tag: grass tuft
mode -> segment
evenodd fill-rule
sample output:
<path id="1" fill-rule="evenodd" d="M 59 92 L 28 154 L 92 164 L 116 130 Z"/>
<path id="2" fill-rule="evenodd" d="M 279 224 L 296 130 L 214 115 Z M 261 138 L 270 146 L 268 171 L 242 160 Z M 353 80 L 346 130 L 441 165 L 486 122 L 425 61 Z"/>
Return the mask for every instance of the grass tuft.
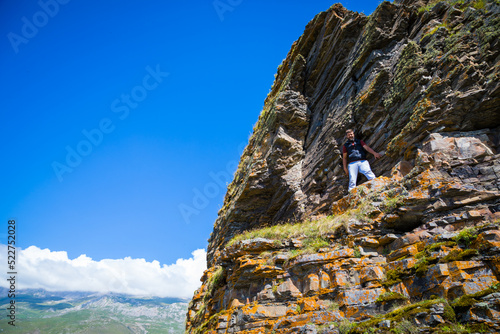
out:
<path id="1" fill-rule="evenodd" d="M 440 263 L 446 263 L 456 261 L 461 261 L 477 255 L 480 253 L 475 249 L 471 249 L 461 250 L 454 249 L 448 254 L 439 260 Z"/>
<path id="2" fill-rule="evenodd" d="M 405 273 L 400 269 L 399 268 L 392 270 L 388 270 L 386 273 L 386 278 L 381 284 L 385 287 L 389 287 L 395 284 L 402 282 L 402 277 Z"/>
<path id="3" fill-rule="evenodd" d="M 240 241 L 258 238 L 274 239 L 280 241 L 292 238 L 301 238 L 305 247 L 311 250 L 316 250 L 320 248 L 329 246 L 328 238 L 329 240 L 333 235 L 347 231 L 349 222 L 353 220 L 364 222 L 370 221 L 368 215 L 373 209 L 368 200 L 363 201 L 354 208 L 347 211 L 341 215 L 329 216 L 316 220 L 307 220 L 303 222 L 293 223 L 286 223 L 262 228 L 244 232 L 232 238 L 227 245 L 230 246 Z"/>
<path id="4" fill-rule="evenodd" d="M 408 298 L 400 293 L 394 292 L 386 292 L 379 296 L 376 301 L 377 303 L 381 303 L 391 301 L 403 301 L 408 299 Z"/>

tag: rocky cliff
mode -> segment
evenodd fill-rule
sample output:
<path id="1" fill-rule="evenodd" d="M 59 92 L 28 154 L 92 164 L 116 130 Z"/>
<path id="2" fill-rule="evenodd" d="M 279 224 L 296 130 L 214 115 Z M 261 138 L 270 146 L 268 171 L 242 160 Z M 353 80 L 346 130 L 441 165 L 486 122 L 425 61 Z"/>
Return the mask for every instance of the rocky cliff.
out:
<path id="1" fill-rule="evenodd" d="M 209 241 L 207 270 L 202 278 L 203 285 L 195 294 L 190 305 L 186 327 L 188 333 L 299 333 L 430 332 L 449 333 L 473 331 L 500 332 L 500 153 L 500 97 L 499 68 L 500 3 L 496 0 L 473 0 L 421 1 L 405 0 L 396 3 L 383 2 L 370 17 L 349 11 L 337 4 L 314 17 L 279 68 L 276 79 L 227 193 Z M 384 157 L 371 163 L 377 178 L 363 184 L 347 195 L 347 179 L 342 170 L 341 149 L 346 128 L 354 128 L 356 135 Z"/>

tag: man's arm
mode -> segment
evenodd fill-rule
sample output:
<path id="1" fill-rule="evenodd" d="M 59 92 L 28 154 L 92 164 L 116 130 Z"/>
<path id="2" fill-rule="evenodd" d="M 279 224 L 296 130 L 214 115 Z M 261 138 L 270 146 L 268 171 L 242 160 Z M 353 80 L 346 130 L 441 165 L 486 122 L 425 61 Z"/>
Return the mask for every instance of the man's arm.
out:
<path id="1" fill-rule="evenodd" d="M 380 158 L 381 156 L 381 155 L 373 150 L 367 145 L 365 144 L 363 147 L 366 151 L 374 155 L 376 159 Z"/>
<path id="2" fill-rule="evenodd" d="M 346 174 L 348 174 L 347 163 L 347 153 L 343 153 L 343 167 Z"/>

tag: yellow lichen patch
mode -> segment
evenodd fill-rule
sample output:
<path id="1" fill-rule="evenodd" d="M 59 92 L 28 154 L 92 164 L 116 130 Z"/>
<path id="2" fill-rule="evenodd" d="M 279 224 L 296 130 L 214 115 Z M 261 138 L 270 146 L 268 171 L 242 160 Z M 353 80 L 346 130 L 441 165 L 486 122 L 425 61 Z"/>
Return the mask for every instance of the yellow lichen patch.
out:
<path id="1" fill-rule="evenodd" d="M 339 200 L 333 204 L 331 210 L 334 215 L 340 215 L 344 213 L 350 208 L 351 204 L 351 202 L 349 198 L 343 197 L 343 198 Z"/>
<path id="2" fill-rule="evenodd" d="M 316 311 L 320 309 L 320 305 L 318 302 L 318 296 L 315 296 L 311 297 L 301 298 L 297 301 L 300 307 L 301 311 L 301 312 L 305 312 Z"/>
<path id="3" fill-rule="evenodd" d="M 387 260 L 391 262 L 399 259 L 406 256 L 413 256 L 419 252 L 419 250 L 416 245 L 411 245 L 394 251 L 387 255 Z"/>
<path id="4" fill-rule="evenodd" d="M 237 299 L 236 298 L 232 300 L 230 304 L 229 309 L 232 309 L 241 307 L 245 305 L 245 304 L 242 303 Z"/>
<path id="5" fill-rule="evenodd" d="M 263 264 L 259 264 L 254 270 L 252 274 L 256 277 L 262 278 L 267 277 L 276 277 L 285 273 L 285 271 L 277 267 Z"/>

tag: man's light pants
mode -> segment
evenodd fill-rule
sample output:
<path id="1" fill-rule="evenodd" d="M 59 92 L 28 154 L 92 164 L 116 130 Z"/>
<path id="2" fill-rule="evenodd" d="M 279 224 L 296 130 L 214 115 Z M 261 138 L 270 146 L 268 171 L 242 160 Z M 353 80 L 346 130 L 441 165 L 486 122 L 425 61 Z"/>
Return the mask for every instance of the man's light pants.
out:
<path id="1" fill-rule="evenodd" d="M 361 160 L 359 161 L 355 161 L 348 164 L 349 178 L 349 186 L 348 190 L 351 191 L 356 185 L 357 177 L 359 172 L 366 176 L 368 180 L 371 180 L 375 178 L 374 174 L 371 170 L 370 166 L 367 160 Z"/>

